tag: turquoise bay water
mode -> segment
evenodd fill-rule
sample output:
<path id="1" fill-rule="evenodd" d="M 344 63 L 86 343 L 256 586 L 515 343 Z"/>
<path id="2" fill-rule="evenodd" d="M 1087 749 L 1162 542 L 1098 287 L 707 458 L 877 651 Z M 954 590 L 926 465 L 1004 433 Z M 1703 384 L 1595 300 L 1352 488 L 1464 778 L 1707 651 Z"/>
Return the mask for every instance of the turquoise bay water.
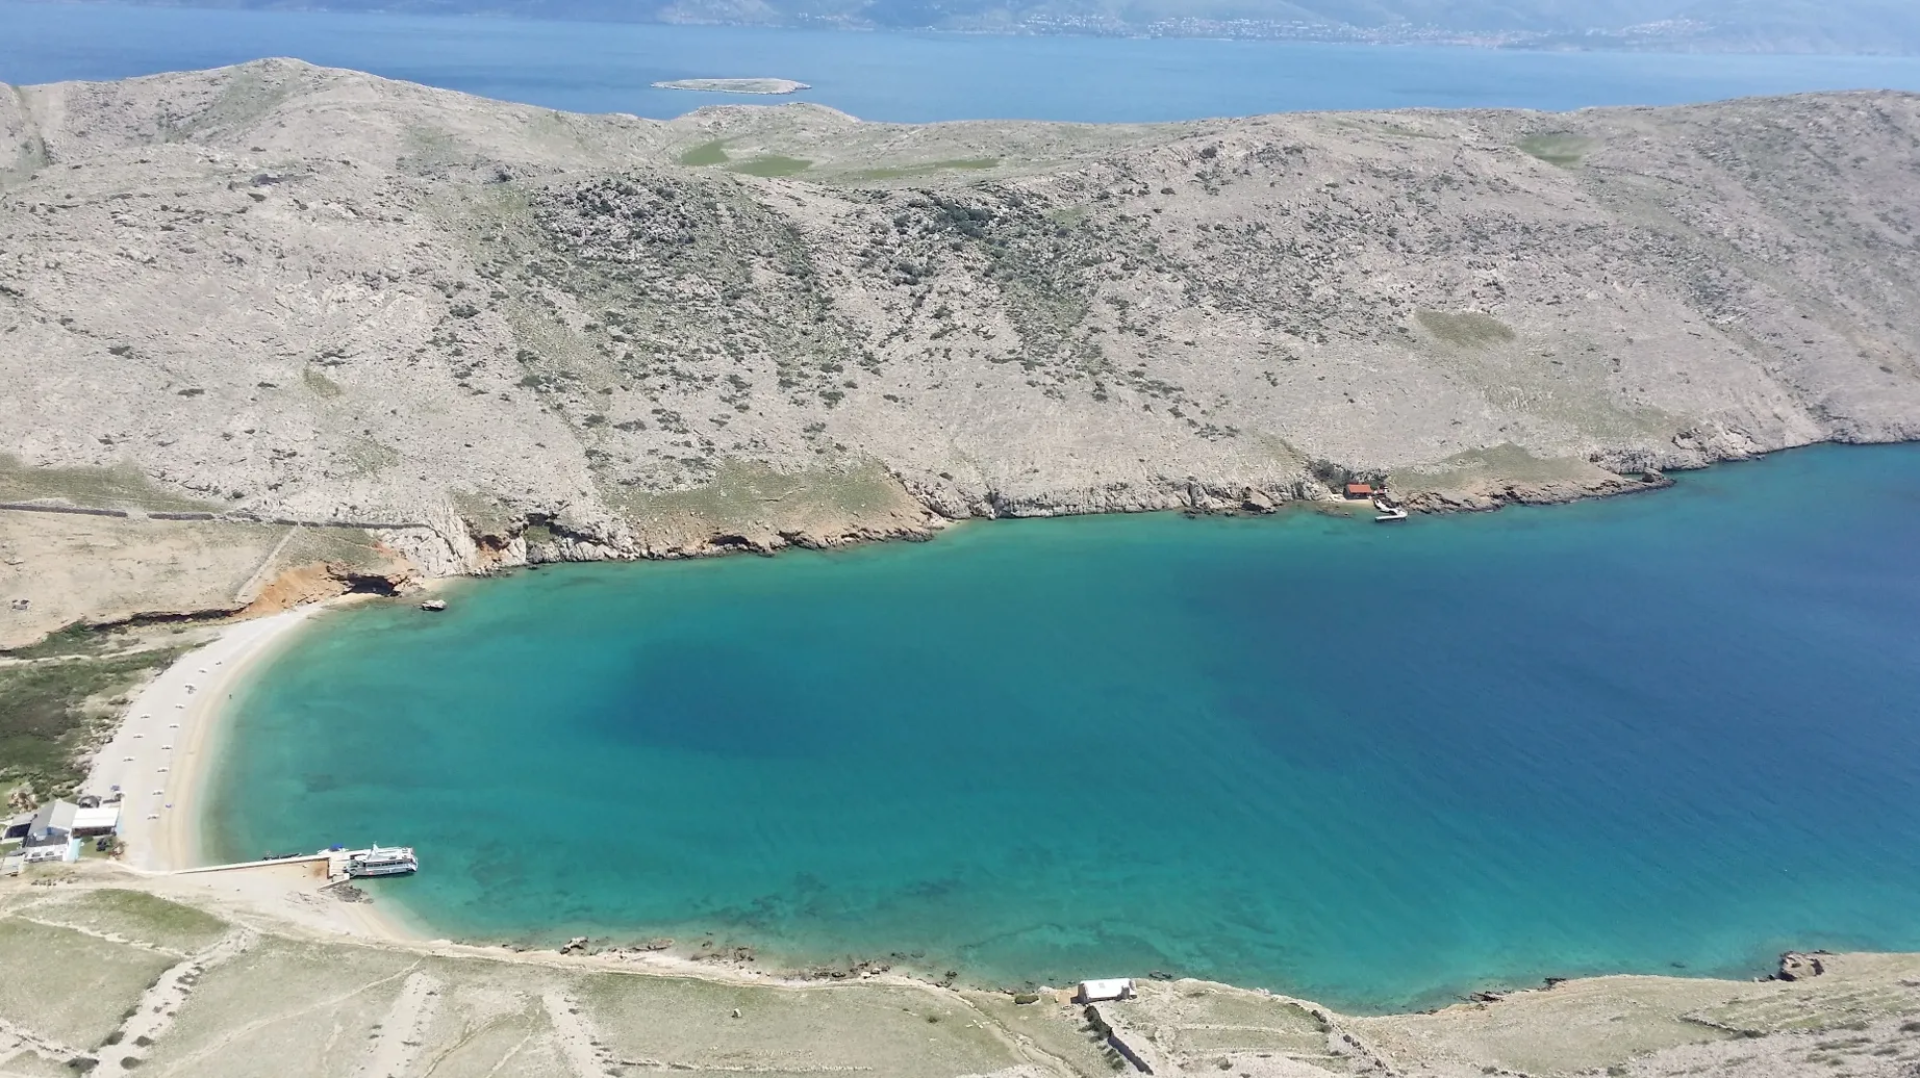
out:
<path id="1" fill-rule="evenodd" d="M 909 122 L 991 118 L 1139 122 L 1303 110 L 1426 107 L 1516 107 L 1559 110 L 1598 105 L 1658 105 L 1750 95 L 1867 88 L 1920 90 L 1920 58 L 1521 51 L 1433 47 L 1380 47 L 1247 41 L 845 32 L 757 28 L 645 25 L 274 10 L 239 11 L 0 0 L 0 81 L 21 84 L 70 79 L 111 79 L 284 56 L 554 109 L 673 117 L 703 105 L 767 100 L 653 89 L 653 81 L 692 77 L 759 75 L 795 78 L 814 88 L 794 97 L 838 108 L 867 119 Z"/>
<path id="2" fill-rule="evenodd" d="M 1810 450 L 1686 476 L 1675 491 L 1573 506 L 1379 526 L 1303 513 L 1271 519 L 1100 518 L 968 525 L 930 544 L 675 564 L 561 567 L 458 588 L 439 617 L 396 604 L 346 611 L 315 624 L 241 697 L 211 819 L 214 852 L 231 856 L 369 840 L 417 844 L 426 870 L 378 889 L 441 932 L 500 940 L 717 934 L 799 960 L 912 951 L 985 984 L 1163 970 L 1294 992 L 1353 1009 L 1416 1007 L 1468 988 L 1611 970 L 1748 975 L 1785 947 L 1920 948 L 1920 446 Z"/>

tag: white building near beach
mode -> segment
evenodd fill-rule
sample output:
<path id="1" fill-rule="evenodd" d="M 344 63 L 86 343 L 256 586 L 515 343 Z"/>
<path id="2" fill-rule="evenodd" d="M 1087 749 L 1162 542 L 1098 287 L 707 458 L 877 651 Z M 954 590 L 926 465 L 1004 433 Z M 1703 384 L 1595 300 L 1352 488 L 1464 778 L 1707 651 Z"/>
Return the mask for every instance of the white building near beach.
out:
<path id="1" fill-rule="evenodd" d="M 1131 978 L 1091 980 L 1080 982 L 1076 1001 L 1082 1003 L 1092 1003 L 1131 999 L 1135 996 L 1135 984 Z"/>
<path id="2" fill-rule="evenodd" d="M 5 830 L 5 838 L 19 840 L 25 849 L 66 846 L 73 839 L 117 834 L 122 813 L 118 804 L 82 807 L 63 800 L 55 800 L 42 805 L 35 812 L 21 814 L 8 821 Z"/>
<path id="3" fill-rule="evenodd" d="M 122 808 L 117 804 L 94 807 L 79 807 L 75 812 L 72 824 L 72 836 L 78 838 L 99 837 L 118 833 Z"/>
<path id="4" fill-rule="evenodd" d="M 33 815 L 23 838 L 23 845 L 28 848 L 64 845 L 71 841 L 75 816 L 79 810 L 77 806 L 63 800 L 56 800 L 41 805 Z"/>

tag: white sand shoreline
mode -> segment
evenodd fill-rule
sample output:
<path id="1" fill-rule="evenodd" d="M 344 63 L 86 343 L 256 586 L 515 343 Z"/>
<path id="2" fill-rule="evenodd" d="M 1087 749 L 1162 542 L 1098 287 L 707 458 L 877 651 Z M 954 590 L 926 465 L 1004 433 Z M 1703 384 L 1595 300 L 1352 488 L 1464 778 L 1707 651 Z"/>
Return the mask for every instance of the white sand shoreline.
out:
<path id="1" fill-rule="evenodd" d="M 325 930 L 397 941 L 419 942 L 427 936 L 405 916 L 392 914 L 370 902 L 337 902 L 316 894 L 327 882 L 323 867 L 269 862 L 241 870 L 180 876 L 174 873 L 205 864 L 201 840 L 211 770 L 219 763 L 230 701 L 248 676 L 280 650 L 307 621 L 353 596 L 226 625 L 213 642 L 186 653 L 136 694 L 116 735 L 97 755 L 82 790 L 105 797 L 117 788 L 124 796 L 120 833 L 128 848 L 124 866 L 145 876 L 169 876 L 171 884 L 219 893 Z"/>
<path id="2" fill-rule="evenodd" d="M 200 817 L 209 765 L 215 761 L 224 708 L 250 668 L 275 650 L 274 646 L 323 607 L 309 606 L 226 626 L 213 642 L 187 653 L 164 670 L 134 697 L 114 738 L 97 753 L 82 790 L 105 797 L 116 789 L 123 794 L 121 834 L 128 847 L 127 864 L 145 871 L 164 873 L 200 864 Z"/>

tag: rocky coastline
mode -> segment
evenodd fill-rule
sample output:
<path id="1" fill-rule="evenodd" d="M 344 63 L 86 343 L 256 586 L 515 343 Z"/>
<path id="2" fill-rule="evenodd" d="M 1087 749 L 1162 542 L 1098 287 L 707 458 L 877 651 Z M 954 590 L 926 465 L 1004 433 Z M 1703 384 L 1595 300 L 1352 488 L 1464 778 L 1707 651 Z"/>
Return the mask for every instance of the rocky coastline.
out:
<path id="1" fill-rule="evenodd" d="M 791 521 L 759 520 L 746 527 L 683 520 L 669 533 L 641 521 L 588 517 L 553 510 L 506 514 L 482 523 L 448 510 L 429 523 L 263 521 L 250 514 L 198 514 L 198 520 L 243 529 L 292 524 L 363 531 L 379 556 L 370 561 L 311 561 L 264 568 L 254 589 L 215 602 L 171 606 L 123 599 L 117 605 L 87 611 L 73 622 L 100 629 L 257 616 L 350 594 L 399 597 L 420 591 L 438 580 L 487 576 L 543 564 L 675 560 L 745 554 L 771 556 L 786 550 L 829 550 L 873 542 L 928 542 L 959 523 L 1085 515 L 1178 512 L 1194 516 L 1264 516 L 1304 508 L 1346 513 L 1355 504 L 1334 493 L 1347 480 L 1377 483 L 1416 516 L 1495 511 L 1510 506 L 1547 506 L 1662 490 L 1675 485 L 1669 472 L 1683 472 L 1790 451 L 1720 445 L 1718 456 L 1676 451 L 1662 469 L 1649 466 L 1634 474 L 1619 474 L 1597 467 L 1572 476 L 1520 478 L 1492 473 L 1454 484 L 1399 485 L 1391 475 L 1321 464 L 1315 473 L 1285 484 L 1235 485 L 1194 481 L 1090 491 L 1079 497 L 1006 496 L 993 492 L 967 497 L 948 489 L 917 487 L 889 472 L 903 499 L 870 519 L 854 514 Z M 124 511 L 41 503 L 0 505 L 0 520 L 15 513 L 127 517 Z M 64 624 L 45 624 L 35 635 L 10 637 L 8 647 L 27 646 Z"/>
<path id="2" fill-rule="evenodd" d="M 646 527 L 621 521 L 566 521 L 559 515 L 535 512 L 495 532 L 469 536 L 484 562 L 456 575 L 479 575 L 527 564 L 608 561 L 672 560 L 744 553 L 771 555 L 786 549 L 824 550 L 870 542 L 931 540 L 952 525 L 969 522 L 1090 515 L 1177 512 L 1198 516 L 1262 516 L 1317 506 L 1339 509 L 1353 505 L 1335 492 L 1344 481 L 1370 481 L 1393 494 L 1409 511 L 1423 515 L 1495 511 L 1510 506 L 1547 506 L 1662 490 L 1675 485 L 1670 474 L 1754 459 L 1806 446 L 1793 446 L 1767 451 L 1744 449 L 1715 456 L 1679 452 L 1665 459 L 1663 468 L 1647 466 L 1629 475 L 1598 468 L 1574 477 L 1524 478 L 1494 475 L 1453 486 L 1435 484 L 1407 489 L 1394 484 L 1386 473 L 1323 466 L 1320 472 L 1285 484 L 1236 485 L 1195 481 L 1089 491 L 1079 498 L 1038 495 L 1011 497 L 990 491 L 970 498 L 950 489 L 919 487 L 902 480 L 902 487 L 923 510 L 920 519 L 875 526 L 856 521 L 825 529 L 768 529 L 752 537 L 720 531 L 702 538 L 659 545 L 646 541 Z M 529 542 L 527 532 L 540 528 L 545 538 Z"/>

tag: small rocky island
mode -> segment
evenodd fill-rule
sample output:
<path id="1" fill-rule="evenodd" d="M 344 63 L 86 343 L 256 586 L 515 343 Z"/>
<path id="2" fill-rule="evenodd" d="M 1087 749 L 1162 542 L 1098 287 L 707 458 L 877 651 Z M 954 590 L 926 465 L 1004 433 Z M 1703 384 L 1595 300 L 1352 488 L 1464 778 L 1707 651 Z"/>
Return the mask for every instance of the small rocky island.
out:
<path id="1" fill-rule="evenodd" d="M 809 84 L 792 80 L 773 78 L 697 78 L 654 82 L 654 88 L 759 95 L 784 95 L 811 88 Z"/>

